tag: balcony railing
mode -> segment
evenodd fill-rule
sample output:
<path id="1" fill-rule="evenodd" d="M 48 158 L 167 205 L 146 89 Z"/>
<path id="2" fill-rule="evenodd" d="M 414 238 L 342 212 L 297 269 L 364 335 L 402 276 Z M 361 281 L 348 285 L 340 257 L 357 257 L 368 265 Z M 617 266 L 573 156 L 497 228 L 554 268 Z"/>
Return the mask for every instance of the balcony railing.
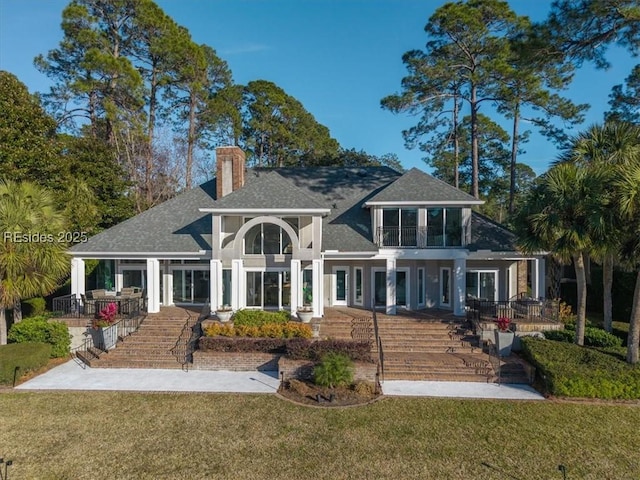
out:
<path id="1" fill-rule="evenodd" d="M 441 231 L 434 233 L 434 229 L 429 229 L 426 227 L 378 227 L 376 234 L 376 244 L 380 247 L 407 248 L 428 248 L 461 247 L 462 231 L 461 227 L 456 233 L 450 233 L 443 235 Z"/>

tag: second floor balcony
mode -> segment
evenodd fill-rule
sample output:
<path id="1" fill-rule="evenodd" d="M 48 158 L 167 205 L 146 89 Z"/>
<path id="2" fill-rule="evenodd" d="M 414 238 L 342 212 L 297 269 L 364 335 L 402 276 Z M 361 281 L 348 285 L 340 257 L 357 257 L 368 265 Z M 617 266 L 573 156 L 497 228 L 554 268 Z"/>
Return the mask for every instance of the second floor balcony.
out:
<path id="1" fill-rule="evenodd" d="M 382 248 L 434 248 L 457 247 L 462 246 L 462 242 L 463 232 L 461 228 L 452 229 L 443 234 L 442 230 L 430 229 L 427 227 L 379 227 L 376 232 L 375 237 L 375 243 Z"/>

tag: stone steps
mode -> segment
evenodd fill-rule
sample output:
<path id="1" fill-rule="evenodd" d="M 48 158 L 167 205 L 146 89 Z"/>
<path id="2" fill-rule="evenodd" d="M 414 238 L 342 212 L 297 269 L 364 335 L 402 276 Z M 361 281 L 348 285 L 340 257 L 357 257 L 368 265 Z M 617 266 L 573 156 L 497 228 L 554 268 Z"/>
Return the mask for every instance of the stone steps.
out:
<path id="1" fill-rule="evenodd" d="M 114 349 L 99 354 L 99 358 L 90 358 L 87 362 L 91 367 L 102 368 L 162 368 L 179 369 L 184 367 L 173 352 L 179 341 L 183 345 L 178 345 L 178 350 L 185 350 L 185 345 L 190 339 L 190 330 L 185 332 L 184 325 L 191 318 L 190 323 L 195 323 L 195 317 L 184 315 L 180 317 L 176 317 L 174 312 L 174 316 L 162 315 L 157 314 L 148 316 L 137 331 L 119 341 Z M 186 334 L 184 338 L 180 338 L 184 331 Z"/>
<path id="2" fill-rule="evenodd" d="M 384 380 L 419 380 L 493 382 L 497 378 L 490 361 L 489 354 L 484 353 L 478 337 L 472 334 L 461 321 L 447 321 L 434 318 L 418 318 L 377 314 L 379 336 L 382 342 L 384 357 Z M 322 337 L 351 339 L 352 318 L 367 317 L 366 312 L 354 311 L 353 317 L 342 313 L 322 320 L 320 333 Z M 501 376 L 503 382 L 516 383 L 528 383 L 528 376 L 521 365 L 513 366 L 511 360 L 502 361 Z M 377 355 L 377 345 L 372 345 L 373 352 Z M 371 329 L 373 334 L 373 324 L 371 320 Z"/>

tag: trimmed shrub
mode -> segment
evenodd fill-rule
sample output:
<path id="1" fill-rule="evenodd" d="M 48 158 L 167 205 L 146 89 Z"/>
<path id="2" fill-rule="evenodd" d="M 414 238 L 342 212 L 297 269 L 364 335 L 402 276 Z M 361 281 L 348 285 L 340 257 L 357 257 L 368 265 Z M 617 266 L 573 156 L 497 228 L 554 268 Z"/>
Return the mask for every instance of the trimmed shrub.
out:
<path id="1" fill-rule="evenodd" d="M 522 337 L 523 354 L 536 368 L 544 388 L 548 393 L 559 396 L 610 399 L 640 399 L 640 367 L 627 364 L 624 360 L 624 349 L 620 348 L 599 349 L 579 346 L 571 343 L 544 340 L 531 337 Z"/>
<path id="2" fill-rule="evenodd" d="M 205 335 L 212 337 L 218 336 L 234 337 L 232 336 L 258 338 L 262 337 L 271 338 L 312 338 L 312 330 L 309 325 L 296 322 L 288 322 L 286 323 L 269 323 L 259 326 L 233 325 L 213 324 L 205 328 Z"/>
<path id="3" fill-rule="evenodd" d="M 337 386 L 345 386 L 350 385 L 353 381 L 354 370 L 352 360 L 347 356 L 340 353 L 332 352 L 326 354 L 318 365 L 315 366 L 313 371 L 314 383 L 320 386 L 333 388 Z"/>
<path id="4" fill-rule="evenodd" d="M 293 339 L 287 342 L 285 354 L 287 358 L 298 360 L 308 360 L 316 362 L 321 360 L 327 353 L 338 353 L 346 356 L 353 361 L 373 362 L 371 355 L 371 348 L 369 342 L 361 342 L 341 340 L 324 340 L 312 342 L 304 339 Z"/>
<path id="5" fill-rule="evenodd" d="M 286 340 L 282 339 L 262 338 L 248 338 L 226 337 L 200 337 L 198 345 L 199 350 L 204 351 L 227 352 L 249 352 L 272 353 L 284 353 Z"/>
<path id="6" fill-rule="evenodd" d="M 622 347 L 622 339 L 597 327 L 586 326 L 585 328 L 584 345 L 586 346 L 607 348 L 608 347 Z M 566 342 L 574 342 L 575 336 L 575 324 L 567 324 L 565 330 L 544 332 L 544 334 L 547 339 Z"/>
<path id="7" fill-rule="evenodd" d="M 279 323 L 288 323 L 291 319 L 289 312 L 283 310 L 275 312 L 258 310 L 241 309 L 236 312 L 233 317 L 234 326 L 236 327 L 240 326 L 259 327 L 266 324 Z"/>
<path id="8" fill-rule="evenodd" d="M 16 343 L 0 346 L 0 384 L 9 385 L 13 385 L 15 375 L 19 377 L 30 371 L 37 370 L 47 364 L 51 355 L 52 348 L 50 344 L 44 343 Z M 18 369 L 16 373 L 16 366 Z"/>
<path id="9" fill-rule="evenodd" d="M 24 300 L 22 302 L 22 307 L 23 315 L 26 317 L 43 316 L 46 312 L 46 302 L 44 298 L 40 297 L 35 297 L 30 299 Z"/>
<path id="10" fill-rule="evenodd" d="M 8 335 L 8 342 L 13 343 L 38 342 L 51 344 L 51 358 L 60 358 L 69 355 L 70 351 L 71 338 L 69 334 L 68 328 L 64 323 L 53 321 L 48 321 L 46 317 L 39 316 L 25 319 L 21 322 L 14 324 L 10 329 Z"/>

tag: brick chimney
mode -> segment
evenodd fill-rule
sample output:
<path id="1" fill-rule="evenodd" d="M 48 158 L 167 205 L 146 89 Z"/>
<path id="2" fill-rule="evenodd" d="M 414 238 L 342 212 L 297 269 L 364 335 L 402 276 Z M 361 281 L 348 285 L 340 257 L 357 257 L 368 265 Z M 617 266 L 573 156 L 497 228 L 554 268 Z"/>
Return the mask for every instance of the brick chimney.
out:
<path id="1" fill-rule="evenodd" d="M 245 154 L 238 146 L 229 146 L 227 147 L 220 147 L 216 148 L 216 186 L 217 190 L 216 194 L 218 199 L 240 188 L 244 185 L 245 166 Z"/>

